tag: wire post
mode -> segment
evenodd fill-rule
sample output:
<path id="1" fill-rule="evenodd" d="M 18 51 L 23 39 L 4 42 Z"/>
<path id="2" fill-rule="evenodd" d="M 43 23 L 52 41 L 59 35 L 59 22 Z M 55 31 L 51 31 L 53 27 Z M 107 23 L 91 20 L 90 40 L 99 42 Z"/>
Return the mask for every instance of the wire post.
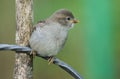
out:
<path id="1" fill-rule="evenodd" d="M 33 13 L 32 6 L 33 8 L 32 4 L 33 6 L 33 0 L 16 0 L 16 23 L 17 27 L 16 32 L 16 43 L 20 46 L 28 46 L 28 44 L 30 36 L 32 29 L 32 25 Z M 28 54 L 20 52 L 21 53 L 16 53 L 15 60 L 14 75 L 14 79 L 31 79 L 33 78 L 32 74 L 33 70 L 33 60 L 32 56 L 31 56 Z"/>

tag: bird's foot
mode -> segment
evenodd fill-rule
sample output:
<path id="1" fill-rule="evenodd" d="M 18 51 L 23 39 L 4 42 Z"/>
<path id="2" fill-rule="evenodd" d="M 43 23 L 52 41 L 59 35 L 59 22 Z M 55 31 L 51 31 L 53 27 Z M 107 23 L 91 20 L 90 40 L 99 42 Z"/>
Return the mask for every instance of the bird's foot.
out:
<path id="1" fill-rule="evenodd" d="M 54 59 L 54 56 L 50 56 L 48 60 L 48 65 L 52 63 L 53 63 Z"/>
<path id="2" fill-rule="evenodd" d="M 30 53 L 30 55 L 34 56 L 33 57 L 34 59 L 37 53 L 35 50 L 32 50 Z"/>

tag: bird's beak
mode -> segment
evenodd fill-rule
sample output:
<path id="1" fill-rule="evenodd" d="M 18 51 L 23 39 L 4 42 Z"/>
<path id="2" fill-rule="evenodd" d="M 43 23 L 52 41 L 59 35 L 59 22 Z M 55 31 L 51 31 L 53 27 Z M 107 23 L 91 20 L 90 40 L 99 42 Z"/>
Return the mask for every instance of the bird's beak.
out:
<path id="1" fill-rule="evenodd" d="M 80 21 L 75 19 L 71 21 L 73 22 L 71 23 L 78 23 Z"/>

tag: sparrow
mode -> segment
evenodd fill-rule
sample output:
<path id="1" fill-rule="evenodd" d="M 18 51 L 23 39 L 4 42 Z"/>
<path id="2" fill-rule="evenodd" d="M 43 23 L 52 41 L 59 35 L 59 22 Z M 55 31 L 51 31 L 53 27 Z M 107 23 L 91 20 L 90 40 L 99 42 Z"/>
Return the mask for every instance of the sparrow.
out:
<path id="1" fill-rule="evenodd" d="M 29 41 L 30 45 L 30 46 L 32 49 L 33 50 L 37 52 L 37 54 L 38 54 L 43 57 L 50 57 L 48 61 L 51 62 L 52 62 L 53 57 L 59 53 L 57 52 L 60 52 L 63 48 L 67 39 L 68 33 L 71 28 L 73 28 L 74 24 L 79 22 L 77 21 L 79 20 L 76 20 L 74 16 L 71 11 L 70 11 L 66 9 L 62 9 L 58 10 L 51 15 L 50 17 L 43 21 L 40 21 L 35 25 Z"/>

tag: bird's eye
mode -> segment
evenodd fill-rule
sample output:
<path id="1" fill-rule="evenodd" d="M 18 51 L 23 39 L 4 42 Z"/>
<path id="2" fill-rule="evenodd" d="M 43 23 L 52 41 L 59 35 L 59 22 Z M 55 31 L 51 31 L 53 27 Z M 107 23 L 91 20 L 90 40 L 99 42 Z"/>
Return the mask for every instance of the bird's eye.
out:
<path id="1" fill-rule="evenodd" d="M 69 17 L 67 17 L 66 20 L 71 20 L 71 18 Z"/>

